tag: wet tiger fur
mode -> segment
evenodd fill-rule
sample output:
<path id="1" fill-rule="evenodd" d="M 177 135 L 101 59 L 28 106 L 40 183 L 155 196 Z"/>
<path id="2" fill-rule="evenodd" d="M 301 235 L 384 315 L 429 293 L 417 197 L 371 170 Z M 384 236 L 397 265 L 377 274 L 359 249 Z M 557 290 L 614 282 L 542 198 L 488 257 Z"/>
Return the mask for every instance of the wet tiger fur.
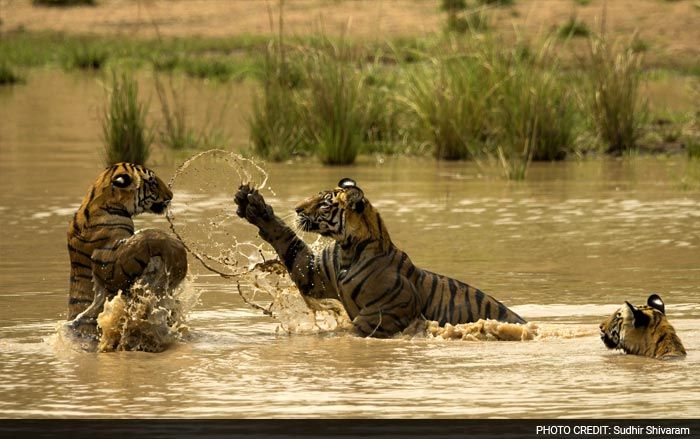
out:
<path id="1" fill-rule="evenodd" d="M 653 294 L 648 297 L 646 306 L 635 306 L 626 301 L 624 305 L 614 313 L 606 320 L 600 324 L 601 338 L 608 349 L 622 349 L 625 353 L 645 356 L 660 359 L 685 356 L 686 352 L 680 340 L 665 314 L 665 304 L 657 294 Z"/>
<path id="2" fill-rule="evenodd" d="M 482 319 L 496 319 L 503 322 L 524 323 L 526 321 L 495 299 L 466 283 L 416 267 L 405 253 L 393 244 L 382 219 L 353 180 L 347 178 L 340 181 L 335 189 L 324 191 L 297 204 L 298 224 L 302 230 L 333 238 L 334 242 L 315 255 L 296 233 L 274 214 L 272 207 L 266 204 L 259 192 L 247 185 L 242 185 L 236 194 L 237 214 L 259 228 L 259 235 L 274 247 L 302 294 L 316 298 L 335 298 L 342 302 L 357 332 L 362 336 L 387 337 L 403 330 L 416 318 L 421 317 L 438 321 L 441 325 L 473 322 Z"/>
<path id="3" fill-rule="evenodd" d="M 146 212 L 160 214 L 164 212 L 173 196 L 167 185 L 148 168 L 130 163 L 118 163 L 104 170 L 92 185 L 69 225 L 67 236 L 70 265 L 70 283 L 68 307 L 68 319 L 71 325 L 80 335 L 97 336 L 96 317 L 102 310 L 105 299 L 121 290 L 126 293 L 137 279 L 156 282 L 151 287 L 156 291 L 172 288 L 181 282 L 187 271 L 186 251 L 182 243 L 160 230 L 148 229 L 134 233 L 133 216 Z M 168 276 L 161 276 L 164 270 Z"/>

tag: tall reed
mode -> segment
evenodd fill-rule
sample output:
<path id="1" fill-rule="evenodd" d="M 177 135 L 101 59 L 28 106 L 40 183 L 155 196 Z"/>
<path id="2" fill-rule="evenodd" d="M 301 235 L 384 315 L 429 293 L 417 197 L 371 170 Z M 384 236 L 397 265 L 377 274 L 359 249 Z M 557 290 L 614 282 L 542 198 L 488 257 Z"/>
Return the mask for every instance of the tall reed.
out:
<path id="1" fill-rule="evenodd" d="M 422 134 L 424 140 L 432 144 L 434 156 L 439 159 L 454 160 L 472 157 L 481 149 L 489 133 L 489 101 L 493 89 L 487 81 L 488 73 L 484 64 L 465 54 L 451 52 L 446 55 L 433 58 L 429 66 L 419 67 L 407 73 L 407 84 L 403 101 L 416 119 L 418 126 L 418 132 Z"/>
<path id="2" fill-rule="evenodd" d="M 308 82 L 308 89 L 304 96 L 302 107 L 312 141 L 317 145 L 317 154 L 323 164 L 342 165 L 353 163 L 362 146 L 364 119 L 365 114 L 363 110 L 364 84 L 361 74 L 354 64 L 346 61 L 352 57 L 345 52 L 349 49 L 342 40 L 337 44 L 330 42 L 330 49 L 313 49 L 306 51 L 304 64 L 306 77 Z"/>
<path id="3" fill-rule="evenodd" d="M 585 70 L 588 77 L 585 93 L 595 129 L 599 137 L 605 142 L 607 153 L 620 153 L 634 149 L 648 118 L 647 103 L 642 99 L 640 91 L 641 75 L 641 56 L 635 53 L 629 48 L 624 48 L 618 43 L 611 42 L 602 37 L 590 38 L 588 62 Z"/>
<path id="4" fill-rule="evenodd" d="M 113 71 L 111 86 L 109 91 L 108 102 L 102 117 L 102 126 L 105 151 L 104 159 L 107 165 L 123 161 L 140 164 L 144 164 L 148 158 L 154 137 L 153 130 L 147 124 L 146 117 L 148 110 L 148 105 L 139 100 L 138 84 L 131 74 L 126 73 L 118 74 Z"/>
<path id="5" fill-rule="evenodd" d="M 492 71 L 500 85 L 496 89 L 493 107 L 496 145 L 496 152 L 506 177 L 510 179 L 524 179 L 531 160 L 562 160 L 572 147 L 576 137 L 574 97 L 570 87 L 565 83 L 557 67 L 556 59 L 551 54 L 551 39 L 542 43 L 534 54 L 527 58 L 520 57 L 516 50 L 506 51 Z"/>
<path id="6" fill-rule="evenodd" d="M 262 82 L 262 89 L 253 99 L 252 115 L 249 120 L 250 138 L 256 153 L 270 160 L 276 161 L 285 160 L 292 156 L 302 154 L 307 151 L 305 140 L 306 131 L 302 123 L 301 112 L 295 90 L 295 84 L 289 80 L 288 72 L 291 68 L 284 53 L 277 44 L 270 43 L 267 47 L 261 67 L 260 77 Z"/>

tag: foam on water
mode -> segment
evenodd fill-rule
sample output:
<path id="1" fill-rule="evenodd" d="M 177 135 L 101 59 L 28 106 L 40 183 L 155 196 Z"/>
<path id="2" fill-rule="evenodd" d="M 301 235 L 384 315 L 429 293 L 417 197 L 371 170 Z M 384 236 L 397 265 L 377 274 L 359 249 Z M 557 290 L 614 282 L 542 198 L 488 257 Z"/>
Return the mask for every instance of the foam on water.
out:
<path id="1" fill-rule="evenodd" d="M 138 283 L 133 286 L 127 298 L 120 292 L 110 300 L 105 301 L 104 309 L 98 316 L 97 320 L 100 331 L 100 337 L 97 347 L 99 352 L 136 350 L 150 352 L 161 352 L 177 341 L 183 340 L 187 336 L 189 329 L 185 319 L 197 300 L 199 293 L 191 286 L 191 281 L 185 281 L 173 291 L 154 292 Z"/>

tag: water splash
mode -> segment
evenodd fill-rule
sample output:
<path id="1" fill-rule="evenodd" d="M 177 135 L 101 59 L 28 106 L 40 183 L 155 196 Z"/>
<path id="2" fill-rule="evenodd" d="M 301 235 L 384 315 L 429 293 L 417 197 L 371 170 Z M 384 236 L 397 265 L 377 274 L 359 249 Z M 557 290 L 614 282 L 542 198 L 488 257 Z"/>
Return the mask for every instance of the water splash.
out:
<path id="1" fill-rule="evenodd" d="M 104 310 L 98 315 L 97 322 L 100 329 L 100 337 L 97 347 L 99 352 L 136 350 L 150 352 L 161 352 L 174 343 L 187 337 L 189 329 L 186 323 L 186 317 L 197 301 L 199 294 L 191 285 L 191 281 L 185 280 L 174 291 L 154 292 L 137 282 L 130 290 L 128 297 L 124 296 L 121 291 L 104 305 Z"/>
<path id="2" fill-rule="evenodd" d="M 254 265 L 269 259 L 274 259 L 275 255 L 271 248 L 262 244 L 254 244 L 257 240 L 253 228 L 237 217 L 233 198 L 240 185 L 245 183 L 274 196 L 274 192 L 267 186 L 268 174 L 259 164 L 238 154 L 215 149 L 202 152 L 193 156 L 187 160 L 176 170 L 169 183 L 170 188 L 176 194 L 166 215 L 168 221 L 174 234 L 183 242 L 190 254 L 200 261 L 205 268 L 224 277 L 238 277 L 249 272 Z"/>
<path id="3" fill-rule="evenodd" d="M 260 191 L 264 191 L 274 197 L 276 193 L 267 185 L 268 174 L 259 164 L 238 154 L 221 150 L 209 150 L 196 155 L 184 162 L 176 171 L 168 184 L 176 195 L 166 216 L 174 233 L 185 245 L 188 250 L 207 270 L 237 282 L 239 292 L 245 303 L 278 321 L 277 333 L 304 334 L 343 330 L 350 327 L 350 322 L 344 309 L 339 301 L 330 299 L 318 300 L 302 296 L 288 275 L 286 268 L 281 264 L 272 248 L 258 237 L 255 229 L 236 215 L 233 197 L 241 184 L 248 183 Z M 327 244 L 321 238 L 309 245 L 315 250 Z"/>

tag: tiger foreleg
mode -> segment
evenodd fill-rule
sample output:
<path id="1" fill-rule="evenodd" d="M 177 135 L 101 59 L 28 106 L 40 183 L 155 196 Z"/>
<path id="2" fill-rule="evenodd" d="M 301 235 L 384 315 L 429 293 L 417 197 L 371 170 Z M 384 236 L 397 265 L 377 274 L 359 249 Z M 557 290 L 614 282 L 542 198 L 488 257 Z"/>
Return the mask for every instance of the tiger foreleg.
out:
<path id="1" fill-rule="evenodd" d="M 109 295 L 109 291 L 98 283 L 100 282 L 95 282 L 94 293 L 94 297 L 92 303 L 84 311 L 79 314 L 71 321 L 65 325 L 74 332 L 82 336 L 97 339 L 98 335 L 96 327 L 98 314 L 102 312 L 105 302 Z"/>
<path id="2" fill-rule="evenodd" d="M 292 280 L 298 287 L 302 295 L 315 298 L 329 298 L 338 299 L 337 289 L 332 285 L 331 279 L 327 273 L 334 273 L 331 262 L 325 264 L 297 234 L 281 219 L 275 215 L 272 207 L 266 203 L 260 192 L 246 184 L 241 186 L 233 199 L 237 206 L 237 215 L 258 228 L 260 237 L 272 246 L 287 270 Z"/>

